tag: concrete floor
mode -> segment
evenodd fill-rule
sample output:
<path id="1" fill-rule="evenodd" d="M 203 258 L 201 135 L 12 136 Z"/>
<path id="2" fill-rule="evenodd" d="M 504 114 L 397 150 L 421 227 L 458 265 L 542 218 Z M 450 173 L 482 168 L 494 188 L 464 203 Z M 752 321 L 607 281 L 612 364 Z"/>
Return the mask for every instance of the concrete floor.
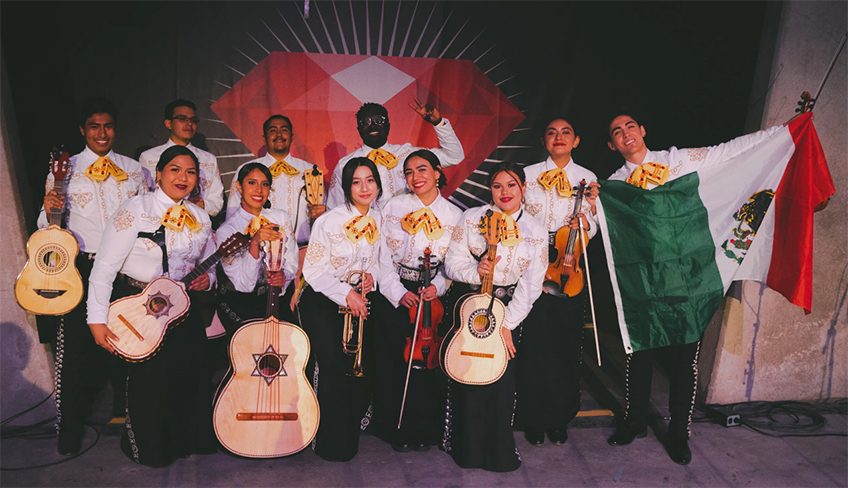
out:
<path id="1" fill-rule="evenodd" d="M 322 460 L 309 449 L 288 458 L 264 460 L 238 458 L 223 452 L 180 460 L 166 468 L 154 469 L 134 464 L 120 452 L 118 430 L 103 427 L 110 410 L 111 393 L 105 390 L 92 422 L 99 427 L 89 427 L 82 445 L 91 449 L 70 460 L 56 454 L 56 437 L 35 439 L 9 438 L 0 441 L 0 486 L 432 486 L 668 486 L 797 487 L 848 486 L 848 438 L 835 436 L 774 438 L 740 427 L 727 428 L 707 421 L 694 422 L 690 444 L 694 459 L 688 467 L 672 463 L 656 436 L 664 433 L 664 422 L 656 420 L 648 437 L 623 447 L 609 447 L 605 440 L 614 430 L 611 416 L 583 417 L 573 420 L 567 444 L 560 446 L 546 444 L 540 447 L 530 446 L 519 431 L 515 435 L 523 466 L 511 473 L 496 473 L 458 468 L 450 456 L 435 448 L 423 453 L 397 453 L 376 437 L 366 434 L 361 437 L 359 455 L 348 463 L 333 463 Z M 619 409 L 621 402 L 621 365 L 624 356 L 609 352 L 603 368 L 594 367 L 591 345 L 584 349 L 584 365 L 581 374 L 584 410 Z M 657 420 L 667 414 L 667 386 L 664 373 L 658 368 L 654 375 L 653 403 Z M 846 415 L 827 414 L 824 432 L 845 433 L 848 428 Z M 62 464 L 26 470 L 10 470 L 21 467 L 47 464 L 64 460 Z"/>
<path id="2" fill-rule="evenodd" d="M 691 443 L 694 461 L 688 466 L 679 466 L 671 462 L 653 433 L 629 446 L 614 448 L 607 446 L 605 439 L 613 430 L 609 427 L 570 428 L 568 443 L 562 446 L 531 447 L 519 432 L 515 435 L 523 463 L 520 469 L 510 473 L 496 473 L 458 468 L 449 456 L 435 448 L 425 453 L 396 453 L 386 444 L 371 435 L 363 436 L 358 456 L 351 463 L 324 462 L 309 450 L 288 458 L 269 460 L 248 460 L 221 453 L 184 459 L 167 468 L 153 469 L 133 464 L 121 453 L 117 435 L 101 435 L 92 449 L 77 458 L 55 466 L 23 471 L 2 471 L 0 482 L 3 486 L 443 486 L 760 486 L 847 486 L 845 437 L 775 438 L 760 435 L 743 428 L 726 428 L 713 424 L 698 423 L 694 428 Z M 60 460 L 55 451 L 55 439 L 35 440 L 14 439 L 2 441 L 2 465 L 5 469 Z M 844 417 L 833 415 L 827 417 L 830 428 L 846 429 Z M 95 430 L 89 429 L 83 445 L 88 446 L 96 441 Z"/>

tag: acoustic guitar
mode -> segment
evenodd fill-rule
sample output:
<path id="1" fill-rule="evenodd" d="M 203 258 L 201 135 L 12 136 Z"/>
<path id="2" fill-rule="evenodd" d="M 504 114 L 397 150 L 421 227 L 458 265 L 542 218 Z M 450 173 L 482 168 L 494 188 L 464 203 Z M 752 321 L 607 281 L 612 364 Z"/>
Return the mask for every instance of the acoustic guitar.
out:
<path id="1" fill-rule="evenodd" d="M 500 332 L 507 308 L 502 301 L 493 295 L 493 266 L 491 271 L 482 277 L 482 284 L 480 293 L 467 294 L 458 300 L 454 310 L 455 318 L 453 327 L 442 344 L 440 354 L 442 369 L 452 379 L 460 383 L 472 385 L 486 385 L 497 381 L 505 372 L 508 361 L 506 345 Z M 488 210 L 481 220 L 480 228 L 487 240 L 487 255 L 494 264 L 496 257 L 500 228 L 499 222 L 502 214 Z"/>
<path id="2" fill-rule="evenodd" d="M 251 240 L 243 234 L 237 232 L 227 239 L 220 247 L 180 281 L 176 281 L 164 276 L 154 279 L 139 293 L 116 300 L 110 304 L 107 326 L 119 339 L 108 339 L 113 346 L 117 355 L 130 362 L 139 362 L 148 359 L 158 351 L 170 326 L 183 318 L 189 312 L 190 300 L 186 290 L 188 285 L 196 278 L 206 272 L 222 258 L 233 254 L 246 247 Z"/>
<path id="3" fill-rule="evenodd" d="M 268 287 L 267 318 L 246 323 L 235 332 L 230 343 L 231 376 L 222 383 L 214 406 L 213 421 L 216 436 L 225 448 L 236 455 L 253 458 L 269 458 L 286 456 L 299 452 L 311 443 L 317 433 L 320 417 L 319 401 L 306 376 L 305 370 L 310 352 L 310 343 L 307 335 L 299 326 L 276 319 L 280 298 L 280 287 Z M 278 271 L 282 268 L 283 240 L 267 242 L 265 255 L 267 270 Z"/>
<path id="4" fill-rule="evenodd" d="M 62 228 L 65 208 L 46 210 L 47 219 L 49 224 L 47 228 L 37 230 L 27 242 L 27 263 L 16 279 L 15 288 L 15 296 L 19 305 L 26 310 L 37 315 L 63 315 L 74 309 L 82 300 L 84 289 L 80 274 L 75 265 L 75 259 L 79 252 L 79 247 L 75 237 L 68 231 Z M 54 180 L 53 190 L 61 196 L 65 194 L 65 181 L 68 175 L 70 155 L 60 146 L 51 150 L 50 167 Z"/>

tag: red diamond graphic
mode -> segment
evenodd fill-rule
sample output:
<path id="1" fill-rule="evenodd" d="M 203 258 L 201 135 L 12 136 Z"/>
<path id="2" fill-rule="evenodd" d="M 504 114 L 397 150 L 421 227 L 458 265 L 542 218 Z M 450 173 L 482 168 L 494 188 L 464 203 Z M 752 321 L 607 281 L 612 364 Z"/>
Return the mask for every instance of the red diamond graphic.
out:
<path id="1" fill-rule="evenodd" d="M 322 167 L 328 177 L 340 157 L 361 146 L 354 115 L 362 103 L 370 101 L 382 102 L 389 112 L 391 121 L 390 142 L 400 143 L 408 141 L 422 147 L 432 147 L 438 144 L 433 129 L 407 106 L 414 98 L 435 105 L 450 120 L 465 150 L 466 158 L 461 164 L 447 169 L 448 185 L 443 194 L 450 195 L 525 117 L 498 88 L 471 61 L 426 58 L 274 52 L 270 54 L 212 105 L 213 111 L 254 154 L 258 154 L 263 145 L 261 125 L 270 114 L 280 113 L 290 116 L 294 126 L 293 154 Z"/>

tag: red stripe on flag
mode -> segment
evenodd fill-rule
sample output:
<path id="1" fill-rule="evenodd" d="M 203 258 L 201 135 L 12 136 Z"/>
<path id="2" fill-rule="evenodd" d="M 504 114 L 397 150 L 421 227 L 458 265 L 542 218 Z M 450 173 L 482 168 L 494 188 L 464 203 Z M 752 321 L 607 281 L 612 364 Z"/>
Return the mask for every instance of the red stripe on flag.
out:
<path id="1" fill-rule="evenodd" d="M 812 308 L 812 284 L 814 228 L 814 208 L 834 194 L 835 189 L 819 139 L 812 121 L 812 113 L 805 113 L 790 122 L 788 128 L 793 138 L 795 148 L 775 194 L 775 222 L 773 248 L 767 282 L 767 286 L 780 293 L 792 303 L 804 309 L 809 314 Z"/>

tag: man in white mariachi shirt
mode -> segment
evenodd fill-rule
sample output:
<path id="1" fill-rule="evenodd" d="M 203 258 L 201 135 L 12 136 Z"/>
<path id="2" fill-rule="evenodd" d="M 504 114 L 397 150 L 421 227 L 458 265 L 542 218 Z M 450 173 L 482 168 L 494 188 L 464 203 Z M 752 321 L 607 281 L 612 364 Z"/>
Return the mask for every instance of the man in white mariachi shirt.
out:
<path id="1" fill-rule="evenodd" d="M 183 99 L 177 99 L 165 105 L 164 114 L 164 126 L 171 133 L 166 143 L 143 152 L 139 157 L 140 163 L 148 172 L 147 186 L 152 191 L 156 188 L 155 175 L 155 169 L 162 152 L 173 145 L 182 145 L 191 150 L 197 157 L 200 163 L 200 177 L 197 189 L 189 200 L 204 209 L 212 217 L 216 216 L 223 207 L 223 187 L 216 157 L 212 154 L 191 144 L 191 140 L 197 133 L 199 120 L 194 102 Z"/>
<path id="2" fill-rule="evenodd" d="M 652 360 L 656 356 L 663 355 L 669 358 L 670 386 L 669 408 L 671 417 L 666 447 L 672 460 L 679 464 L 689 464 L 692 455 L 688 445 L 689 430 L 695 398 L 697 374 L 697 362 L 700 340 L 694 343 L 640 351 L 630 354 L 626 364 L 626 415 L 608 441 L 610 445 L 618 446 L 630 444 L 636 437 L 645 437 L 650 396 Z M 702 166 L 726 161 L 756 145 L 782 127 L 778 126 L 742 136 L 716 146 L 680 149 L 673 147 L 665 151 L 652 151 L 647 148 L 644 139 L 647 130 L 629 113 L 621 112 L 610 121 L 608 148 L 620 154 L 625 160 L 623 165 L 610 176 L 609 180 L 621 181 L 648 190 L 699 170 Z"/>
<path id="3" fill-rule="evenodd" d="M 537 445 L 544 443 L 545 433 L 553 444 L 564 444 L 567 440 L 567 425 L 578 413 L 580 405 L 579 366 L 581 362 L 583 323 L 583 312 L 586 300 L 585 292 L 570 298 L 558 290 L 546 289 L 533 306 L 522 335 L 522 354 L 518 357 L 517 380 L 519 422 L 529 443 Z M 556 259 L 555 237 L 558 230 L 571 225 L 576 197 L 576 189 L 583 180 L 592 193 L 584 197 L 579 213 L 585 215 L 584 224 L 590 239 L 597 233 L 598 226 L 594 203 L 598 192 L 597 177 L 593 172 L 575 163 L 571 152 L 580 145 L 580 138 L 569 121 L 562 117 L 556 117 L 548 123 L 541 139 L 549 156 L 546 160 L 524 168 L 527 184 L 525 210 L 547 229 L 549 263 Z"/>
<path id="4" fill-rule="evenodd" d="M 244 163 L 237 168 L 235 174 L 237 175 L 241 167 L 252 162 L 263 164 L 271 170 L 273 178 L 269 199 L 270 207 L 284 210 L 291 220 L 290 227 L 293 231 L 298 246 L 304 246 L 310 241 L 311 223 L 324 210 L 320 208 L 310 209 L 305 199 L 305 188 L 304 172 L 313 169 L 313 165 L 299 158 L 292 156 L 290 152 L 293 139 L 293 127 L 291 121 L 287 116 L 276 114 L 269 117 L 263 124 L 263 136 L 267 153 L 263 157 Z M 228 195 L 227 216 L 233 215 L 240 208 L 241 196 L 237 186 L 237 180 L 234 176 Z"/>
<path id="5" fill-rule="evenodd" d="M 403 162 L 408 155 L 419 148 L 409 143 L 399 144 L 387 144 L 390 127 L 390 123 L 387 110 L 382 105 L 368 102 L 356 112 L 357 128 L 364 145 L 340 159 L 333 172 L 328 189 L 327 208 L 334 208 L 344 203 L 344 199 L 341 184 L 341 175 L 345 164 L 353 157 L 367 157 L 376 163 L 383 185 L 383 193 L 377 203 L 381 207 L 392 197 L 406 192 L 405 179 L 403 171 Z M 465 157 L 464 151 L 449 121 L 442 117 L 438 109 L 415 100 L 409 107 L 434 126 L 440 147 L 430 149 L 439 159 L 443 167 L 459 164 Z"/>
<path id="6" fill-rule="evenodd" d="M 38 219 L 38 227 L 43 228 L 48 225 L 45 209 L 67 209 L 66 227 L 75 237 L 81 250 L 75 262 L 87 292 L 88 281 L 95 255 L 100 250 L 102 234 L 112 215 L 124 201 L 146 190 L 144 170 L 136 160 L 115 153 L 112 149 L 116 136 L 117 115 L 112 103 L 103 99 L 91 99 L 84 104 L 80 119 L 80 132 L 86 143 L 85 150 L 71 158 L 65 196 L 58 195 L 53 189 L 54 181 L 52 174 L 47 177 L 44 204 Z M 84 422 L 99 389 L 117 366 L 94 342 L 86 324 L 86 306 L 84 300 L 72 311 L 60 318 L 55 346 L 56 368 L 56 390 L 58 437 L 58 451 L 64 455 L 72 455 L 80 450 Z M 116 391 L 116 400 L 123 396 L 123 391 Z M 113 379 L 113 387 L 118 390 L 120 384 Z M 113 411 L 121 407 L 113 404 Z"/>

